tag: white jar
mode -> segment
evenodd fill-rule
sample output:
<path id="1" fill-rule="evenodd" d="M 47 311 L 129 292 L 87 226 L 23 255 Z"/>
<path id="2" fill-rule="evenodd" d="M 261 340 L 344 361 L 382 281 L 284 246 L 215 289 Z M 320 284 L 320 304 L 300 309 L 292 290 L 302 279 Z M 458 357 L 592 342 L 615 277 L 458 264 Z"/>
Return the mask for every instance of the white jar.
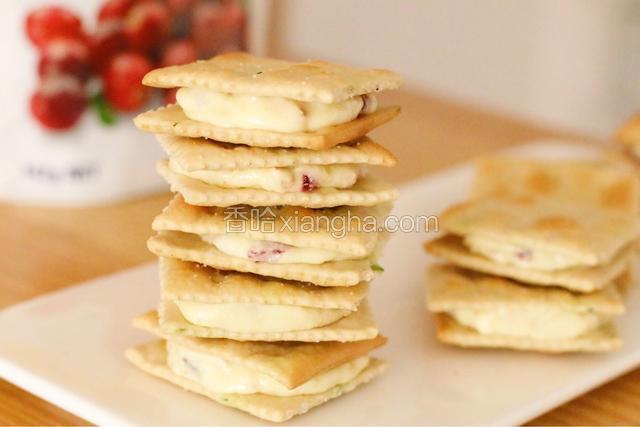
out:
<path id="1" fill-rule="evenodd" d="M 26 35 L 25 22 L 30 12 L 44 6 L 62 6 L 82 18 L 85 30 L 92 31 L 96 28 L 96 17 L 105 0 L 21 0 L 0 2 L 0 36 L 4 41 L 0 46 L 0 62 L 3 72 L 0 106 L 0 121 L 2 136 L 0 156 L 0 200 L 22 203 L 76 206 L 105 203 L 159 191 L 166 191 L 167 185 L 155 172 L 155 162 L 164 156 L 153 136 L 136 129 L 131 119 L 138 113 L 158 106 L 163 103 L 159 92 L 137 111 L 128 113 L 117 112 L 117 124 L 108 126 L 101 122 L 95 110 L 88 108 L 73 126 L 62 131 L 51 131 L 36 120 L 30 110 L 30 98 L 38 86 L 38 71 L 39 52 Z M 94 78 L 88 85 L 100 86 L 100 78 Z M 154 67 L 161 62 L 156 56 Z"/>

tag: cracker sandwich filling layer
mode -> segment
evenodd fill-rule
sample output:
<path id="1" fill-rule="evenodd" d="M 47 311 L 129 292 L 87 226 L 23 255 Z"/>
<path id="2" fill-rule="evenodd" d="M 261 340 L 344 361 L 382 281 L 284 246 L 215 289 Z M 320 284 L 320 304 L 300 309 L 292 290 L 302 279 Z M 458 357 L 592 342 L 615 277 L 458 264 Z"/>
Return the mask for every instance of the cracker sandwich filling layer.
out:
<path id="1" fill-rule="evenodd" d="M 208 170 L 186 171 L 175 162 L 170 160 L 169 167 L 175 172 L 201 181 L 213 185 L 225 188 L 245 188 L 266 190 L 280 193 L 291 192 L 310 192 L 322 188 L 344 189 L 352 187 L 362 174 L 364 168 L 360 165 L 350 164 L 320 165 L 307 165 L 290 167 L 253 168 L 221 170 Z"/>
<path id="2" fill-rule="evenodd" d="M 190 379 L 213 393 L 255 394 L 260 393 L 275 396 L 291 396 L 317 394 L 325 391 L 335 386 L 351 381 L 367 367 L 370 362 L 369 356 L 362 356 L 319 374 L 297 387 L 290 389 L 270 376 L 245 366 L 241 363 L 233 362 L 168 341 L 167 346 L 167 360 L 169 368 L 177 375 Z"/>
<path id="3" fill-rule="evenodd" d="M 202 235 L 201 238 L 206 242 L 212 245 L 225 254 L 247 260 L 277 264 L 322 264 L 326 262 L 354 259 L 354 257 L 337 251 L 319 248 L 306 248 L 289 245 L 283 243 L 252 239 L 236 234 L 214 234 L 212 235 Z"/>
<path id="4" fill-rule="evenodd" d="M 313 329 L 333 323 L 346 316 L 350 315 L 352 311 L 347 309 L 321 308 L 291 305 L 247 303 L 207 303 L 191 301 L 184 301 L 176 300 L 176 305 L 185 319 L 194 325 L 217 328 L 235 332 L 288 332 Z"/>
<path id="5" fill-rule="evenodd" d="M 472 233 L 464 237 L 464 244 L 472 251 L 482 255 L 498 263 L 503 264 L 512 265 L 517 267 L 551 271 L 576 267 L 592 266 L 597 263 L 576 253 L 554 251 L 541 247 L 533 248 L 504 241 L 479 233 Z"/>
<path id="6" fill-rule="evenodd" d="M 273 131 L 290 133 L 313 131 L 326 127 L 350 122 L 362 114 L 369 114 L 377 111 L 377 101 L 375 96 L 369 94 L 353 97 L 341 102 L 334 103 L 304 102 L 282 97 L 256 96 L 226 93 L 219 92 L 203 87 L 181 87 L 176 94 L 177 102 L 188 118 L 216 126 L 245 129 Z"/>
<path id="7" fill-rule="evenodd" d="M 525 307 L 505 306 L 500 307 L 482 308 L 469 307 L 452 309 L 446 313 L 451 316 L 459 323 L 468 327 L 472 328 L 485 335 L 497 335 L 527 337 L 544 340 L 559 340 L 577 337 L 596 329 L 610 320 L 609 316 L 588 311 L 572 311 L 549 305 L 538 305 Z"/>

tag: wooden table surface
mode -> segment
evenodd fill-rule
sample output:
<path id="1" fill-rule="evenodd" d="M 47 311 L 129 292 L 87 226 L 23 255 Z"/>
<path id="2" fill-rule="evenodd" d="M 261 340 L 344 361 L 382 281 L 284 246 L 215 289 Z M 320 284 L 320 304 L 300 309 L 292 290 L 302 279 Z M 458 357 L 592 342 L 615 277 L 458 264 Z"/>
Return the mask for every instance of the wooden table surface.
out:
<path id="1" fill-rule="evenodd" d="M 146 250 L 145 241 L 150 234 L 150 222 L 168 200 L 168 193 L 92 209 L 62 209 L 27 207 L 0 204 L 0 243 L 2 250 L 0 261 L 0 308 L 82 281 L 149 261 L 155 258 Z M 380 172 L 396 183 L 401 183 L 483 153 L 521 143 L 534 138 L 559 137 L 590 143 L 596 142 L 536 126 L 485 111 L 427 96 L 399 92 L 385 96 L 385 102 L 402 104 L 403 112 L 399 118 L 373 133 L 374 137 L 394 151 L 400 160 L 398 168 Z M 640 424 L 640 368 L 532 421 L 535 425 L 591 425 Z M 0 425 L 87 425 L 85 421 L 0 380 Z"/>

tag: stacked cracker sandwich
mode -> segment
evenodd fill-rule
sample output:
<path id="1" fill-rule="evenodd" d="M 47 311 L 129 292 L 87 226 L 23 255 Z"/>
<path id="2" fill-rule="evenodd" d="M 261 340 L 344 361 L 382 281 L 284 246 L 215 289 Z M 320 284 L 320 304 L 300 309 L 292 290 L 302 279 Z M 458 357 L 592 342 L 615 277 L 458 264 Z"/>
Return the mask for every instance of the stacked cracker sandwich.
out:
<path id="1" fill-rule="evenodd" d="M 615 138 L 618 143 L 624 148 L 630 160 L 634 160 L 636 165 L 640 156 L 640 114 L 638 114 L 628 120 L 617 130 Z"/>
<path id="2" fill-rule="evenodd" d="M 401 79 L 387 70 L 362 70 L 319 61 L 298 63 L 259 58 L 243 53 L 229 53 L 206 61 L 154 70 L 142 82 L 153 87 L 177 88 L 177 104 L 142 114 L 134 120 L 139 128 L 156 134 L 169 159 L 158 164 L 158 170 L 177 194 L 151 225 L 157 234 L 148 241 L 149 250 L 160 257 L 161 302 L 158 309 L 135 318 L 133 325 L 157 335 L 158 341 L 127 350 L 127 358 L 142 370 L 225 404 L 270 421 L 284 421 L 356 388 L 386 370 L 386 363 L 368 354 L 387 340 L 379 334 L 366 299 L 370 283 L 379 269 L 375 261 L 385 240 L 383 232 L 362 222 L 376 223 L 387 214 L 398 190 L 364 170 L 368 165 L 393 166 L 396 161 L 391 153 L 365 136 L 368 131 L 392 119 L 400 110 L 396 107 L 378 108 L 375 92 L 399 87 Z"/>
<path id="3" fill-rule="evenodd" d="M 638 184 L 633 174 L 612 167 L 603 161 L 584 162 L 572 161 L 531 161 L 512 158 L 495 157 L 479 160 L 471 199 L 446 210 L 438 219 L 445 235 L 427 243 L 426 250 L 448 262 L 431 268 L 428 275 L 427 308 L 436 314 L 438 339 L 446 343 L 466 347 L 502 348 L 547 352 L 611 351 L 623 344 L 611 320 L 625 311 L 621 291 L 629 280 L 634 247 L 640 233 L 638 214 Z"/>
<path id="4" fill-rule="evenodd" d="M 637 114 L 622 124 L 617 130 L 615 136 L 616 145 L 608 152 L 608 158 L 616 164 L 621 165 L 628 168 L 636 173 L 640 173 L 640 114 Z"/>

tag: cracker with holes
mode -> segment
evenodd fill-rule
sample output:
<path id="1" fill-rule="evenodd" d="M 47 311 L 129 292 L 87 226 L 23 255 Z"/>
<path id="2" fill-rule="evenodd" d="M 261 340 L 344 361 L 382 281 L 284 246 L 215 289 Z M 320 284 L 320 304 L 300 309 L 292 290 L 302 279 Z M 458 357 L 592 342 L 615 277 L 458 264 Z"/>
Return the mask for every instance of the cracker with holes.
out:
<path id="1" fill-rule="evenodd" d="M 566 160 L 535 160 L 504 156 L 493 156 L 479 159 L 476 163 L 476 171 L 472 186 L 471 194 L 472 198 L 506 195 L 543 197 L 556 199 L 572 204 L 582 204 L 601 209 L 637 214 L 640 206 L 640 187 L 636 175 L 631 171 L 623 169 L 602 159 L 588 161 Z"/>
<path id="2" fill-rule="evenodd" d="M 318 167 L 306 167 L 289 171 L 282 170 L 262 171 L 258 174 L 233 171 L 221 172 L 185 172 L 168 160 L 158 161 L 157 171 L 170 185 L 171 191 L 181 194 L 189 204 L 200 206 L 220 206 L 224 207 L 243 204 L 262 206 L 290 205 L 311 208 L 320 208 L 340 206 L 372 206 L 394 201 L 398 196 L 398 190 L 389 183 L 377 177 L 347 165 L 337 165 Z M 330 186 L 323 187 L 323 183 Z"/>
<path id="3" fill-rule="evenodd" d="M 621 347 L 622 341 L 611 322 L 613 318 L 624 313 L 624 306 L 615 285 L 599 291 L 587 294 L 577 294 L 563 289 L 529 286 L 510 280 L 449 266 L 435 266 L 428 273 L 427 308 L 438 316 L 437 337 L 445 343 L 466 347 L 502 348 L 556 353 L 561 352 L 580 352 L 609 351 Z"/>
<path id="4" fill-rule="evenodd" d="M 384 166 L 389 167 L 395 165 L 396 159 L 390 152 L 366 137 L 327 150 L 317 151 L 301 149 L 274 148 L 270 149 L 229 144 L 197 138 L 176 137 L 168 135 L 157 135 L 158 140 L 169 156 L 167 167 L 174 174 L 184 176 L 211 186 L 210 192 L 214 191 L 226 197 L 238 193 L 232 190 L 252 190 L 253 197 L 263 194 L 273 197 L 295 197 L 295 193 L 309 193 L 322 192 L 327 197 L 332 193 L 348 190 L 355 185 L 359 179 L 366 179 L 367 166 Z M 188 196 L 193 193 L 183 188 L 184 194 Z M 166 179 L 173 179 L 168 174 Z"/>
<path id="5" fill-rule="evenodd" d="M 221 384 L 225 378 L 213 375 L 202 378 L 194 373 L 205 367 L 210 373 L 220 362 L 205 353 L 170 344 L 162 340 L 153 342 L 128 349 L 125 354 L 129 361 L 144 372 L 172 383 L 188 391 L 208 397 L 223 405 L 238 409 L 265 420 L 275 422 L 282 422 L 306 412 L 312 408 L 353 390 L 357 387 L 368 382 L 386 370 L 388 364 L 378 359 L 364 356 L 341 365 L 323 374 L 319 374 L 297 388 L 290 389 L 275 380 L 266 381 L 261 386 L 269 393 L 252 391 L 247 393 L 245 389 L 221 392 L 226 384 Z M 257 375 L 263 379 L 268 376 L 259 372 L 255 373 L 243 364 L 234 365 L 234 372 L 238 377 L 227 378 L 229 382 L 226 386 L 231 389 L 234 384 L 239 387 L 246 382 L 241 379 L 253 378 Z M 190 358 L 181 357 L 186 352 Z M 295 393 L 301 391 L 305 394 Z"/>
<path id="6" fill-rule="evenodd" d="M 498 262 L 479 253 L 474 252 L 467 247 L 461 237 L 454 235 L 447 235 L 428 241 L 425 247 L 428 252 L 458 266 L 468 269 L 513 279 L 525 283 L 541 286 L 558 286 L 577 292 L 591 292 L 605 288 L 616 278 L 629 268 L 635 253 L 634 245 L 630 244 L 621 250 L 609 261 L 600 265 L 581 267 L 582 266 L 554 270 L 538 269 Z"/>
<path id="7" fill-rule="evenodd" d="M 401 78 L 391 71 L 374 69 L 359 69 L 322 61 L 294 62 L 261 58 L 238 52 L 219 55 L 209 60 L 154 70 L 145 76 L 142 84 L 163 88 L 179 88 L 176 94 L 177 104 L 138 116 L 135 121 L 139 128 L 152 132 L 191 137 L 202 137 L 219 141 L 262 147 L 294 147 L 312 149 L 325 149 L 357 139 L 376 127 L 392 119 L 400 110 L 396 107 L 379 108 L 375 93 L 398 88 L 402 82 Z"/>
<path id="8" fill-rule="evenodd" d="M 308 283 L 283 280 L 251 274 L 220 270 L 195 263 L 168 258 L 160 258 L 161 299 L 166 306 L 174 306 L 184 320 L 190 324 L 225 331 L 230 334 L 257 333 L 283 333 L 315 329 L 328 325 L 357 312 L 368 291 L 368 284 L 363 283 L 350 287 L 320 287 Z"/>
<path id="9" fill-rule="evenodd" d="M 472 252 L 501 264 L 535 270 L 555 271 L 564 269 L 593 267 L 609 263 L 623 250 L 639 237 L 640 231 L 640 221 L 635 214 L 597 207 L 589 204 L 571 203 L 559 199 L 522 195 L 505 195 L 479 198 L 453 206 L 440 215 L 440 226 L 449 233 L 460 237 L 464 245 Z"/>
<path id="10" fill-rule="evenodd" d="M 201 263 L 221 270 L 233 270 L 290 280 L 305 281 L 321 286 L 353 286 L 373 279 L 373 270 L 382 245 L 386 242 L 387 234 L 379 228 L 390 206 L 381 205 L 373 207 L 342 207 L 327 209 L 307 209 L 288 206 L 257 208 L 237 206 L 232 209 L 217 207 L 200 207 L 187 204 L 177 195 L 154 221 L 152 227 L 159 233 L 150 239 L 148 246 L 157 255 Z"/>
<path id="11" fill-rule="evenodd" d="M 133 326 L 151 333 L 182 347 L 201 352 L 231 363 L 243 364 L 248 368 L 259 372 L 278 382 L 288 389 L 295 389 L 320 374 L 363 356 L 386 343 L 386 337 L 379 335 L 371 339 L 340 343 L 335 341 L 307 342 L 286 341 L 276 342 L 252 341 L 239 341 L 221 338 L 217 339 L 196 338 L 177 334 L 167 334 L 161 330 L 156 313 L 150 312 L 133 318 Z"/>

